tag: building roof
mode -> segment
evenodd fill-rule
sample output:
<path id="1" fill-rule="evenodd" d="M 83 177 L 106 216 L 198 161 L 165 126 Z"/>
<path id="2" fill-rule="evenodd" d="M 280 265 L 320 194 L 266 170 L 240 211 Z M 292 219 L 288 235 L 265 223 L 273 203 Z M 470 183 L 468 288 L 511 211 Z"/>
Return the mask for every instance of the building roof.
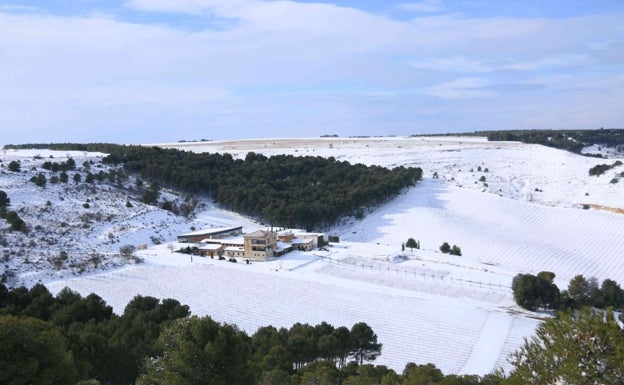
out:
<path id="1" fill-rule="evenodd" d="M 244 244 L 244 238 L 242 237 L 233 237 L 231 238 L 226 238 L 220 239 L 220 243 L 224 244 L 233 245 L 239 245 L 242 247 Z"/>
<path id="2" fill-rule="evenodd" d="M 242 226 L 235 226 L 233 227 L 210 228 L 194 231 L 192 232 L 179 235 L 179 237 L 188 237 L 205 235 L 207 236 L 222 233 L 226 233 L 231 231 L 240 230 L 242 231 Z"/>
<path id="3" fill-rule="evenodd" d="M 315 236 L 314 237 L 322 236 L 325 234 L 323 233 L 317 233 L 302 231 L 298 231 L 293 234 L 297 237 Z"/>
<path id="4" fill-rule="evenodd" d="M 276 251 L 281 251 L 286 250 L 292 247 L 292 244 L 283 242 L 282 241 L 278 241 L 276 245 Z"/>
<path id="5" fill-rule="evenodd" d="M 292 244 L 309 244 L 313 242 L 313 239 L 306 239 L 296 238 L 291 241 Z"/>
<path id="6" fill-rule="evenodd" d="M 247 238 L 247 237 L 256 238 L 267 237 L 271 235 L 271 233 L 275 234 L 275 232 L 273 232 L 266 230 L 256 230 L 256 231 L 249 233 L 245 234 L 244 237 Z"/>
<path id="7" fill-rule="evenodd" d="M 199 248 L 199 250 L 218 250 L 223 246 L 220 244 L 214 244 L 211 243 L 207 244 L 202 244 Z"/>

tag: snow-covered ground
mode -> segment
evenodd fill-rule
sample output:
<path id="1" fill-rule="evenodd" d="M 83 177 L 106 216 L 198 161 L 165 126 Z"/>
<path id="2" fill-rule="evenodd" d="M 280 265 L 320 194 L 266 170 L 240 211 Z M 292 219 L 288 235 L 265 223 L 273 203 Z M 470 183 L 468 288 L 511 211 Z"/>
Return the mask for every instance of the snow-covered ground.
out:
<path id="1" fill-rule="evenodd" d="M 289 326 L 296 322 L 318 323 L 325 321 L 338 326 L 364 321 L 374 328 L 384 349 L 377 362 L 401 371 L 407 362 L 433 363 L 446 373 L 486 374 L 496 367 L 510 368 L 506 358 L 532 333 L 539 321 L 537 314 L 524 312 L 514 305 L 510 288 L 512 277 L 521 272 L 554 271 L 557 275 L 556 281 L 562 289 L 574 275 L 596 276 L 600 280 L 611 278 L 623 284 L 624 215 L 608 210 L 624 209 L 624 178 L 618 183 L 611 183 L 624 169 L 619 166 L 598 177 L 587 176 L 590 166 L 617 161 L 584 157 L 545 147 L 511 142 L 488 142 L 481 138 L 429 137 L 421 138 L 330 138 L 187 143 L 165 145 L 200 152 L 228 152 L 243 158 L 249 151 L 271 155 L 281 153 L 322 156 L 358 163 L 388 166 L 421 166 L 426 179 L 360 220 L 347 220 L 327 232 L 340 236 L 341 243 L 309 253 L 296 252 L 270 262 L 247 264 L 213 260 L 171 253 L 170 240 L 190 227 L 243 225 L 246 231 L 260 225 L 232 213 L 221 211 L 208 203 L 196 218 L 182 219 L 152 209 L 148 214 L 129 216 L 127 228 L 137 228 L 137 243 L 153 245 L 137 253 L 146 260 L 141 264 L 60 279 L 38 274 L 54 293 L 67 286 L 82 293 L 98 292 L 119 313 L 135 294 L 175 298 L 188 305 L 194 314 L 209 315 L 219 321 L 235 323 L 251 334 L 262 325 Z M 461 246 L 462 257 L 441 254 L 438 247 L 444 242 Z M 401 244 L 411 237 L 420 241 L 422 249 L 401 251 Z M 149 242 L 150 228 L 166 240 L 158 246 Z M 114 246 L 131 241 L 133 232 L 117 231 L 115 237 L 128 237 Z M 14 200 L 15 189 L 0 186 Z M 86 237 L 82 242 L 93 245 L 95 241 Z M 1 158 L 7 164 L 8 153 Z"/>

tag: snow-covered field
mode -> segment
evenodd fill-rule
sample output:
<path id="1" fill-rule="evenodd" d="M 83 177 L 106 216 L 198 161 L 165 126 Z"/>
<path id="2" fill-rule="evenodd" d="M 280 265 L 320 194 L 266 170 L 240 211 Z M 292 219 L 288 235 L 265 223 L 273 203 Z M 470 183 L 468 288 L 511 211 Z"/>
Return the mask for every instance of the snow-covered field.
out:
<path id="1" fill-rule="evenodd" d="M 167 242 L 190 227 L 242 224 L 247 232 L 260 226 L 252 221 L 207 205 L 196 218 L 182 220 L 157 211 L 130 217 L 127 226 L 143 236 L 136 243 L 147 243 L 150 227 L 166 240 L 137 253 L 145 258 L 145 263 L 71 278 L 37 274 L 54 293 L 67 286 L 82 293 L 98 292 L 119 313 L 135 294 L 175 298 L 188 305 L 194 314 L 211 316 L 218 321 L 235 323 L 251 334 L 262 325 L 289 326 L 296 322 L 319 323 L 324 320 L 336 326 L 367 322 L 377 333 L 384 350 L 376 362 L 401 371 L 407 362 L 433 363 L 446 373 L 486 374 L 496 367 L 510 367 L 506 359 L 536 327 L 539 315 L 522 311 L 514 303 L 509 285 L 518 272 L 555 271 L 560 289 L 576 274 L 614 279 L 623 284 L 624 215 L 603 208 L 624 209 L 624 178 L 618 183 L 610 183 L 624 168 L 619 166 L 598 177 L 587 176 L 589 167 L 618 160 L 590 158 L 540 146 L 508 142 L 489 143 L 482 138 L 332 138 L 186 143 L 165 145 L 200 152 L 227 152 L 242 158 L 250 151 L 266 154 L 318 155 L 358 163 L 388 166 L 421 166 L 426 179 L 360 220 L 347 220 L 327 233 L 339 235 L 342 242 L 310 253 L 296 252 L 270 262 L 242 264 L 172 254 Z M 437 249 L 444 242 L 461 246 L 463 257 L 444 255 Z M 421 241 L 421 250 L 401 252 L 401 244 L 411 237 Z M 11 188 L 6 183 L 0 185 L 15 202 Z M 122 232 L 118 236 L 130 242 L 132 233 Z M 589 204 L 602 209 L 582 209 Z"/>

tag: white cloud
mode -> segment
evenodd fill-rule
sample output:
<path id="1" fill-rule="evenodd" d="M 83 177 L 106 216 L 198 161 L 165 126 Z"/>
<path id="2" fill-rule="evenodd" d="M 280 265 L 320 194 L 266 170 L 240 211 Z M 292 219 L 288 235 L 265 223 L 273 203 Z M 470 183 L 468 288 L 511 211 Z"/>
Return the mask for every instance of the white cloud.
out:
<path id="1" fill-rule="evenodd" d="M 184 13 L 193 14 L 215 13 L 220 16 L 230 17 L 239 9 L 257 2 L 258 0 L 168 0 L 129 0 L 125 2 L 125 6 L 138 10 L 146 11 Z"/>
<path id="2" fill-rule="evenodd" d="M 489 72 L 495 69 L 494 68 L 476 60 L 472 60 L 464 57 L 455 56 L 451 57 L 439 57 L 441 58 L 434 57 L 411 61 L 410 66 L 417 69 L 424 69 L 436 71 L 453 72 L 461 73 L 464 72 Z"/>
<path id="3" fill-rule="evenodd" d="M 31 12 L 36 11 L 39 9 L 37 7 L 31 6 L 20 5 L 8 4 L 0 4 L 0 12 Z"/>
<path id="4" fill-rule="evenodd" d="M 491 97 L 496 95 L 496 92 L 486 89 L 492 85 L 484 79 L 471 77 L 464 77 L 423 89 L 425 94 L 447 99 L 457 99 L 474 98 Z"/>
<path id="5" fill-rule="evenodd" d="M 441 0 L 426 0 L 418 2 L 401 3 L 397 6 L 401 9 L 406 11 L 427 13 L 436 12 L 441 10 L 444 8 Z"/>

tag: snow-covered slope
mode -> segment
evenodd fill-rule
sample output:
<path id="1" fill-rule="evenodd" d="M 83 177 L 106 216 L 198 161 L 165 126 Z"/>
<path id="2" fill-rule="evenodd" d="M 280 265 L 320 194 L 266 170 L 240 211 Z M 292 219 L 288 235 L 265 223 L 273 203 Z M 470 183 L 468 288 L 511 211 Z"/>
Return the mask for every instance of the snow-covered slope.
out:
<path id="1" fill-rule="evenodd" d="M 198 200 L 199 210 L 210 209 L 210 215 L 193 215 L 188 218 L 141 203 L 141 192 L 136 186 L 135 179 L 132 175 L 120 182 L 110 182 L 107 176 L 101 181 L 86 182 L 87 175 L 103 172 L 108 175 L 110 167 L 100 162 L 105 154 L 93 153 L 40 150 L 3 150 L 0 159 L 0 190 L 5 191 L 10 200 L 9 210 L 15 211 L 28 225 L 28 233 L 1 231 L 0 273 L 7 284 L 14 285 L 25 284 L 29 286 L 37 282 L 63 277 L 73 276 L 92 271 L 100 271 L 128 264 L 129 260 L 120 257 L 119 249 L 123 246 L 147 247 L 174 239 L 177 234 L 188 231 L 192 228 L 243 225 L 253 229 L 257 226 L 254 222 L 236 214 L 219 210 L 207 200 Z M 42 167 L 44 162 L 62 163 L 71 157 L 76 162 L 76 169 L 68 172 L 68 182 L 51 183 L 52 177 L 60 175 Z M 161 190 L 161 199 L 182 203 L 185 197 L 178 193 Z M 29 180 L 40 173 L 45 176 L 47 183 L 42 188 Z M 13 161 L 20 163 L 20 172 L 9 171 L 8 165 Z M 0 218 L 0 228 L 8 228 L 6 221 Z M 75 174 L 81 176 L 78 183 L 74 179 Z M 60 253 L 65 253 L 67 258 L 59 259 Z"/>
<path id="2" fill-rule="evenodd" d="M 235 323 L 252 334 L 257 327 L 269 324 L 288 327 L 295 322 L 317 323 L 322 321 L 348 326 L 363 320 L 373 327 L 384 346 L 378 361 L 400 371 L 407 362 L 434 363 L 446 373 L 486 373 L 499 366 L 509 368 L 506 358 L 539 323 L 534 314 L 523 312 L 513 303 L 510 287 L 513 276 L 521 272 L 554 271 L 561 288 L 576 274 L 624 282 L 622 263 L 624 216 L 615 211 L 624 208 L 624 180 L 612 183 L 624 169 L 617 167 L 598 177 L 590 177 L 587 170 L 597 164 L 616 161 L 584 157 L 545 147 L 511 142 L 490 143 L 480 138 L 331 138 L 188 143 L 165 145 L 194 151 L 227 152 L 242 158 L 250 151 L 271 155 L 279 153 L 326 156 L 351 162 L 387 166 L 420 166 L 426 179 L 360 220 L 347 220 L 329 231 L 342 239 L 324 252 L 295 253 L 271 262 L 247 265 L 212 260 L 172 254 L 166 242 L 139 252 L 146 263 L 75 278 L 46 281 L 53 293 L 67 286 L 84 293 L 97 292 L 119 312 L 135 294 L 175 298 L 190 305 L 193 314 L 210 315 L 218 321 Z M 141 231 L 114 231 L 124 241 L 108 248 L 111 252 L 137 235 L 137 244 L 146 242 L 158 229 L 164 241 L 173 241 L 176 232 L 204 224 L 216 226 L 242 224 L 246 230 L 258 225 L 244 218 L 218 210 L 208 204 L 196 218 L 183 220 L 152 208 L 128 222 Z M 443 254 L 437 249 L 443 241 L 461 246 L 462 257 Z M 106 231 L 101 228 L 80 240 L 91 247 L 101 247 L 95 240 Z M 422 249 L 401 251 L 401 244 L 411 237 L 420 241 Z M 2 188 L 15 201 L 11 188 Z"/>

